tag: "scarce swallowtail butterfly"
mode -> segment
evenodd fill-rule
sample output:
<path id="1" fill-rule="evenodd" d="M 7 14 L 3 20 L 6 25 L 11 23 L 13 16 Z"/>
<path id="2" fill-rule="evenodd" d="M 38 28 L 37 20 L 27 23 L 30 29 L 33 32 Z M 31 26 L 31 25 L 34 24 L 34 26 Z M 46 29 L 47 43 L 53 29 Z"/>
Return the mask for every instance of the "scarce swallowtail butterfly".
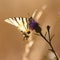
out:
<path id="1" fill-rule="evenodd" d="M 28 24 L 28 18 L 16 17 L 11 18 L 5 19 L 5 23 L 6 22 L 12 25 L 13 25 L 19 29 L 23 34 L 23 36 L 26 40 L 29 36 L 30 32 Z"/>
<path id="2" fill-rule="evenodd" d="M 35 30 L 38 34 L 39 33 L 41 32 L 41 28 L 40 28 L 38 23 L 34 18 L 36 14 L 36 11 L 38 10 L 35 10 L 30 18 L 15 17 L 6 19 L 4 21 L 10 24 L 15 26 L 16 27 L 23 33 L 23 37 L 26 39 L 28 39 L 30 34 L 31 30 Z M 40 11 L 36 18 L 39 19 L 40 17 L 38 16 L 41 16 L 43 12 L 44 11 Z"/>

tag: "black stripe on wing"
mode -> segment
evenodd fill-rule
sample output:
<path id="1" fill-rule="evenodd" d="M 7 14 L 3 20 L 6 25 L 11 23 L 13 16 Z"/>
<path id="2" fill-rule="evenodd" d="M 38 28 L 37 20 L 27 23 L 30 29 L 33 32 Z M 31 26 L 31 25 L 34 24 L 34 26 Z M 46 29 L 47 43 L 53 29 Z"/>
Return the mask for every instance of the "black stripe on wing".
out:
<path id="1" fill-rule="evenodd" d="M 16 20 L 15 21 L 19 24 L 17 20 L 17 17 L 15 17 L 11 18 Z"/>
<path id="2" fill-rule="evenodd" d="M 20 25 L 20 19 L 21 21 L 21 22 L 26 30 L 27 29 L 28 29 L 29 24 L 28 23 L 28 18 L 18 17 L 14 17 L 10 19 L 17 21 L 15 22 L 19 23 L 17 24 Z"/>
<path id="3" fill-rule="evenodd" d="M 25 24 L 28 24 L 27 19 L 28 18 L 22 18 L 23 26 L 24 24 L 25 29 L 27 28 L 25 27 L 29 28 L 27 27 L 28 25 L 25 26 Z M 26 22 L 27 23 L 25 23 L 25 22 Z"/>

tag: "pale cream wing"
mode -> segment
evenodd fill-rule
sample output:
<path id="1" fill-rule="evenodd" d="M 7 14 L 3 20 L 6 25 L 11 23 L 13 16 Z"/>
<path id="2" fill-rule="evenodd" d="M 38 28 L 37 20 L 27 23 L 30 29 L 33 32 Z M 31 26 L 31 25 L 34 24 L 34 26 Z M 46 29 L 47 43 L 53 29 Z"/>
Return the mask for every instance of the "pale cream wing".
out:
<path id="1" fill-rule="evenodd" d="M 3 20 L 6 22 L 10 24 L 15 26 L 16 27 L 21 31 L 26 32 L 27 27 L 27 23 L 26 18 L 23 18 L 23 19 L 20 17 L 13 17 L 15 18 L 10 18 Z M 23 21 L 22 22 L 22 20 L 23 20 Z M 24 24 L 23 25 L 23 23 L 24 23 Z"/>

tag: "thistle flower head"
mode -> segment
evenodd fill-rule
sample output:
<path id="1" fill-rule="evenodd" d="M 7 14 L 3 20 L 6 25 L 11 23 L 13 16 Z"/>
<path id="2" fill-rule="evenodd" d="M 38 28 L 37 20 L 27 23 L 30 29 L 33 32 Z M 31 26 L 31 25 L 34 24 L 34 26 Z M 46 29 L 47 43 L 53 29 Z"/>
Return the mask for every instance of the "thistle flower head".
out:
<path id="1" fill-rule="evenodd" d="M 34 28 L 37 27 L 38 23 L 31 17 L 29 20 L 29 28 L 32 30 L 36 29 Z"/>

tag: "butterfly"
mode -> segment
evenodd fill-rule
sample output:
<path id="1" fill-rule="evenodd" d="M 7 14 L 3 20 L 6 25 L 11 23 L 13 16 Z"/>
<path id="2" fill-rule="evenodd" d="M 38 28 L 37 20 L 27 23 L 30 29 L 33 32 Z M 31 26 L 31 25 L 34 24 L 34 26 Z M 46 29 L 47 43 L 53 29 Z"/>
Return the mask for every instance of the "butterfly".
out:
<path id="1" fill-rule="evenodd" d="M 32 16 L 28 18 L 16 17 L 5 19 L 4 21 L 10 24 L 15 26 L 16 27 L 23 33 L 23 37 L 27 40 L 29 37 L 32 30 L 34 30 L 38 33 L 42 32 L 41 31 L 41 29 L 38 23 L 37 21 L 36 23 L 36 20 L 34 18 L 35 15 L 37 10 L 35 10 L 32 15 Z M 39 14 L 40 14 L 40 17 L 42 15 L 42 11 L 41 10 Z M 37 16 L 38 18 L 39 16 L 39 15 Z"/>
<path id="2" fill-rule="evenodd" d="M 28 18 L 16 17 L 12 17 L 14 18 L 10 18 L 3 20 L 6 22 L 16 27 L 23 33 L 23 36 L 26 40 L 29 36 L 30 32 L 28 24 Z"/>

